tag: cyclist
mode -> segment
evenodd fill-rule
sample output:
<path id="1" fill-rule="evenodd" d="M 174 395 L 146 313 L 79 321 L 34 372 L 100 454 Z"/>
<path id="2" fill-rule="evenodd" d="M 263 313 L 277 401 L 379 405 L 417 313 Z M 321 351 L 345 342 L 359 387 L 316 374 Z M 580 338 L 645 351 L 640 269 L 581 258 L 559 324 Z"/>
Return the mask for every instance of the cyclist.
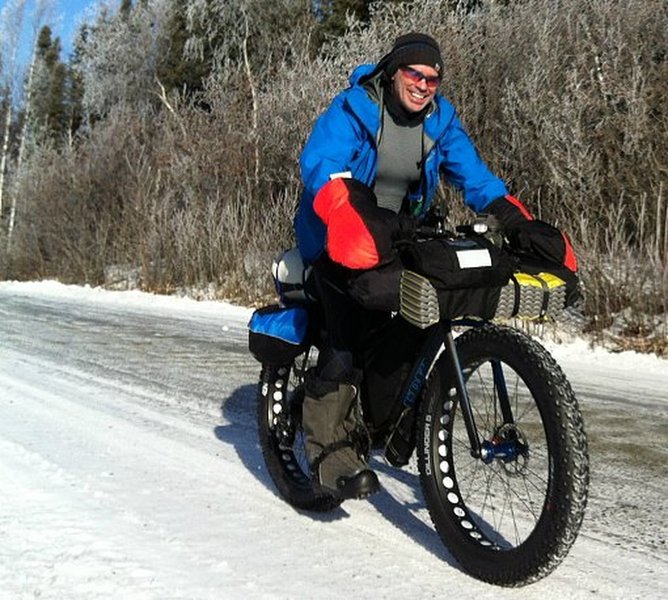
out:
<path id="1" fill-rule="evenodd" d="M 312 265 L 317 292 L 323 308 L 326 326 L 326 346 L 321 350 L 316 368 L 307 374 L 303 419 L 306 450 L 314 481 L 329 492 L 344 498 L 364 497 L 380 489 L 377 476 L 356 451 L 353 437 L 363 426 L 359 419 L 358 396 L 359 373 L 355 368 L 353 359 L 360 332 L 372 316 L 347 294 L 350 271 L 369 269 L 381 264 L 393 230 L 401 226 L 397 214 L 421 219 L 429 208 L 441 176 L 463 193 L 464 201 L 476 212 L 492 212 L 505 225 L 532 218 L 520 202 L 509 194 L 504 182 L 488 169 L 458 119 L 452 104 L 438 92 L 444 69 L 439 45 L 430 35 L 410 33 L 397 38 L 390 51 L 376 64 L 364 64 L 353 70 L 348 88 L 338 94 L 316 121 L 299 159 L 304 189 L 295 220 L 297 243 L 305 261 Z"/>

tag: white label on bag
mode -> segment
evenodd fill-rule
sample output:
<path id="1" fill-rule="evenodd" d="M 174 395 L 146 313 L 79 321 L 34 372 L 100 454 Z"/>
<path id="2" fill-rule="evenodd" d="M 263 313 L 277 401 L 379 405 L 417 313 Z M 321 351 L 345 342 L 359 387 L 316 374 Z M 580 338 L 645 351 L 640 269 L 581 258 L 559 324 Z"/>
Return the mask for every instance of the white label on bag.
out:
<path id="1" fill-rule="evenodd" d="M 456 252 L 460 268 L 465 269 L 483 267 L 488 267 L 492 266 L 491 256 L 487 249 L 476 249 L 472 250 L 461 250 Z"/>
<path id="2" fill-rule="evenodd" d="M 350 171 L 343 171 L 345 172 L 340 172 L 332 173 L 329 175 L 329 179 L 332 180 L 339 178 L 343 178 L 350 179 L 352 178 L 352 172 Z"/>

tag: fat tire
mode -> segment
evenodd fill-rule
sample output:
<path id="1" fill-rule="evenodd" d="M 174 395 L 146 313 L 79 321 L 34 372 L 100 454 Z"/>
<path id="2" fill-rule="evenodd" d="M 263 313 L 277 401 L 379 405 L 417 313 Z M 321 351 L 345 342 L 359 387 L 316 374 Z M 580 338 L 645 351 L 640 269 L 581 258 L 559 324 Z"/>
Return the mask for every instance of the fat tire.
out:
<path id="1" fill-rule="evenodd" d="M 301 430 L 301 404 L 303 400 L 303 381 L 299 380 L 295 381 L 294 364 L 284 366 L 262 365 L 257 395 L 257 417 L 259 441 L 268 472 L 279 493 L 288 503 L 296 508 L 316 512 L 328 512 L 338 507 L 343 500 L 314 488 L 303 453 Z M 273 421 L 275 416 L 281 414 L 290 415 L 291 425 L 296 433 L 292 447 L 287 447 L 279 442 L 279 433 Z"/>
<path id="2" fill-rule="evenodd" d="M 457 338 L 456 343 L 463 372 L 467 381 L 478 366 L 490 360 L 502 361 L 504 369 L 517 374 L 532 396 L 543 424 L 547 467 L 544 501 L 535 522 L 527 524 L 530 531 L 522 542 L 507 545 L 491 542 L 489 519 L 484 520 L 469 506 L 460 486 L 469 471 L 462 469 L 462 481 L 458 481 L 458 466 L 465 465 L 463 456 L 457 465 L 453 451 L 453 432 L 461 416 L 454 387 L 454 379 L 447 363 L 448 358 L 444 352 L 433 368 L 423 394 L 418 422 L 418 465 L 421 483 L 430 515 L 440 538 L 465 571 L 477 578 L 496 585 L 522 586 L 547 576 L 564 559 L 577 536 L 584 516 L 589 482 L 589 467 L 586 435 L 576 398 L 566 377 L 551 355 L 537 342 L 522 332 L 508 327 L 490 324 L 469 330 Z M 481 483 L 487 466 L 479 460 Z M 475 396 L 471 400 L 475 410 Z"/>

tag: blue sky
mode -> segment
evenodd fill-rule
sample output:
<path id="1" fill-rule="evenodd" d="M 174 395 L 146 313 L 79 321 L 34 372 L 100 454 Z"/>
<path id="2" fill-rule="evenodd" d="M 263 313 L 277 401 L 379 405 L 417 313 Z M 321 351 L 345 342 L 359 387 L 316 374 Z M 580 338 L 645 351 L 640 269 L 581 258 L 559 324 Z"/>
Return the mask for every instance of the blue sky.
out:
<path id="1" fill-rule="evenodd" d="M 63 45 L 65 57 L 71 51 L 73 40 L 81 23 L 86 15 L 87 9 L 98 4 L 98 0 L 57 0 L 57 6 L 56 10 L 58 14 L 56 18 L 60 21 L 58 26 L 54 26 L 54 33 L 60 37 Z"/>
<path id="2" fill-rule="evenodd" d="M 94 9 L 100 2 L 100 0 L 52 0 L 54 9 L 51 17 L 47 20 L 47 24 L 51 27 L 54 35 L 60 37 L 63 49 L 62 59 L 66 61 L 72 49 L 72 44 L 80 25 L 84 21 L 86 16 L 90 16 Z M 29 0 L 26 18 L 26 24 L 29 28 L 34 9 L 35 1 Z M 7 5 L 11 0 L 0 0 L 0 11 Z M 24 38 L 28 38 L 28 33 L 24 32 Z M 27 54 L 29 57 L 30 53 L 28 50 Z"/>

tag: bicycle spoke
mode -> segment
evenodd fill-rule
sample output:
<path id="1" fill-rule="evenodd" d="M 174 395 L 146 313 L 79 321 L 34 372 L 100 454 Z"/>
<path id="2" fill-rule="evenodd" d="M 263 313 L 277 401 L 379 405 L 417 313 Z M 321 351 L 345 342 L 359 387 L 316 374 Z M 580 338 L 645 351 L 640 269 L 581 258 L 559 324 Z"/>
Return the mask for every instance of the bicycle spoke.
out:
<path id="1" fill-rule="evenodd" d="M 581 428 L 567 420 L 563 407 L 576 406 L 575 400 L 558 366 L 543 348 L 527 336 L 502 326 L 484 326 L 465 333 L 457 342 L 471 412 L 466 414 L 451 404 L 454 377 L 442 368 L 440 384 L 431 388 L 420 436 L 429 435 L 434 442 L 432 452 L 439 452 L 441 477 L 434 477 L 426 453 L 422 453 L 421 477 L 430 513 L 442 538 L 459 562 L 473 574 L 493 583 L 505 582 L 509 584 L 528 582 L 545 574 L 562 560 L 572 541 L 571 532 L 580 526 L 587 482 L 577 478 L 577 469 L 587 473 L 586 443 Z M 549 467 L 552 461 L 561 460 L 570 450 L 576 475 Z M 526 544 L 535 535 L 549 544 L 549 550 L 537 551 L 535 544 Z M 477 459 L 471 456 L 471 439 L 476 435 L 482 451 Z M 503 553 L 512 551 L 513 561 L 496 560 L 493 550 Z M 443 389 L 451 391 L 446 402 L 442 397 Z M 452 535 L 454 527 L 461 535 Z"/>
<path id="2" fill-rule="evenodd" d="M 452 413 L 451 450 L 459 459 L 468 458 L 458 466 L 457 475 L 460 491 L 467 505 L 473 510 L 484 530 L 486 522 L 494 531 L 495 543 L 520 544 L 523 540 L 522 533 L 525 529 L 520 523 L 517 507 L 522 507 L 520 513 L 531 518 L 534 524 L 540 516 L 542 502 L 547 486 L 547 476 L 541 465 L 547 463 L 547 453 L 542 447 L 532 449 L 530 458 L 525 458 L 521 455 L 511 462 L 502 465 L 497 459 L 491 464 L 485 465 L 481 460 L 469 458 L 470 447 L 461 413 Z M 479 434 L 482 439 L 489 439 L 502 431 L 504 426 L 523 424 L 532 432 L 531 437 L 543 434 L 539 413 L 520 377 L 511 370 L 507 371 L 501 362 L 502 375 L 513 420 L 511 424 L 504 423 L 500 404 L 501 400 L 490 363 L 485 362 L 469 373 L 468 388 Z M 527 461 L 531 462 L 539 468 L 529 466 Z"/>

